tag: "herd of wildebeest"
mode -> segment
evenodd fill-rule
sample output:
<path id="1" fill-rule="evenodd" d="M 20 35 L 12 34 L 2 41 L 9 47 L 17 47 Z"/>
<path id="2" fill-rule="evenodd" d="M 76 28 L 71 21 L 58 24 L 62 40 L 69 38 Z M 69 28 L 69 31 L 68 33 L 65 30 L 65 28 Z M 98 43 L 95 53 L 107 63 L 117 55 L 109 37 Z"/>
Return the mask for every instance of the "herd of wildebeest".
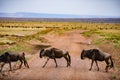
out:
<path id="1" fill-rule="evenodd" d="M 80 53 L 80 57 L 81 59 L 88 58 L 92 60 L 91 66 L 89 70 L 91 70 L 94 62 L 96 63 L 97 69 L 99 72 L 99 67 L 97 61 L 105 61 L 106 64 L 105 71 L 108 72 L 108 68 L 109 69 L 114 67 L 114 63 L 113 63 L 111 55 L 102 51 L 98 49 L 90 49 L 88 50 L 82 50 L 81 55 Z M 49 48 L 41 49 L 39 55 L 40 58 L 45 57 L 47 57 L 47 60 L 43 66 L 43 68 L 44 68 L 49 60 L 50 59 L 54 59 L 56 66 L 56 67 L 58 66 L 57 63 L 56 58 L 60 58 L 64 57 L 67 62 L 67 66 L 68 68 L 71 64 L 71 58 L 68 51 L 63 50 L 56 48 L 53 47 Z M 25 67 L 29 68 L 28 62 L 27 61 L 25 57 L 25 53 L 23 52 L 22 54 L 18 54 L 11 52 L 6 52 L 0 55 L 0 64 L 2 61 L 3 65 L 2 63 L 0 71 L 1 72 L 5 64 L 8 63 L 10 68 L 10 71 L 12 71 L 11 64 L 11 62 L 15 62 L 20 61 L 21 63 L 19 67 L 19 69 L 20 67 L 21 69 L 23 62 Z"/>

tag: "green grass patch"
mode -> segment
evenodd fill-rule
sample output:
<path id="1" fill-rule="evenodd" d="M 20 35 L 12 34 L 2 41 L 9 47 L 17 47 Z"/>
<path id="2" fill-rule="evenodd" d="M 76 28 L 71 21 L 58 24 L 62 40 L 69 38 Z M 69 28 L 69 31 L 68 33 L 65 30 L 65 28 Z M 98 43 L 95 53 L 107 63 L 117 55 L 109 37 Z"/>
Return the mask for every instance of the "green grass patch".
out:
<path id="1" fill-rule="evenodd" d="M 113 48 L 120 48 L 120 30 L 88 30 L 90 31 L 86 31 L 81 34 L 84 36 L 85 36 L 89 37 L 93 39 L 92 43 L 96 45 L 100 45 L 111 44 L 115 47 Z"/>
<path id="2" fill-rule="evenodd" d="M 99 35 L 104 37 L 106 40 L 110 41 L 115 44 L 120 44 L 120 31 L 119 33 L 117 29 L 115 34 L 115 31 L 111 32 L 110 30 L 110 32 L 106 31 L 98 31 Z"/>
<path id="3" fill-rule="evenodd" d="M 104 39 L 95 39 L 95 41 L 94 39 L 92 43 L 97 45 L 104 41 Z"/>
<path id="4" fill-rule="evenodd" d="M 90 30 L 83 32 L 82 35 L 85 36 L 90 37 L 94 34 L 99 33 L 95 30 Z"/>
<path id="5" fill-rule="evenodd" d="M 0 50 L 0 54 L 1 54 L 7 51 L 20 52 L 31 52 L 31 48 L 26 45 L 28 44 L 23 43 L 19 43 L 17 44 L 16 44 L 8 48 Z"/>

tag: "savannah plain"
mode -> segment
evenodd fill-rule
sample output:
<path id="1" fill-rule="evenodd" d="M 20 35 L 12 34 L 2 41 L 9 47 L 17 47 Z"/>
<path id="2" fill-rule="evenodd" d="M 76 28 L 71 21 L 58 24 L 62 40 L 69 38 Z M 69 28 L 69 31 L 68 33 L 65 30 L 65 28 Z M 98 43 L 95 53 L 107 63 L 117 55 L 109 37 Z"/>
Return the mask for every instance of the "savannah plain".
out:
<path id="1" fill-rule="evenodd" d="M 11 51 L 20 53 L 25 52 L 26 56 L 26 58 L 30 67 L 29 69 L 28 69 L 23 66 L 22 65 L 22 69 L 17 69 L 19 62 L 15 63 L 12 63 L 12 66 L 13 70 L 11 73 L 9 70 L 9 64 L 5 65 L 4 69 L 3 70 L 0 74 L 0 80 L 120 80 L 120 28 L 120 23 L 106 23 L 78 22 L 59 22 L 39 21 L 25 21 L 5 20 L 0 20 L 0 55 L 7 51 Z M 97 48 L 112 55 L 115 67 L 114 69 L 110 69 L 109 72 L 105 72 L 104 68 L 106 66 L 105 62 L 98 62 L 101 71 L 97 71 L 97 68 L 95 64 L 92 65 L 94 65 L 91 71 L 89 71 L 90 63 L 91 65 L 91 60 L 88 59 L 82 60 L 80 58 L 81 51 L 84 49 L 94 49 L 92 48 Z M 46 58 L 39 58 L 39 53 L 42 48 L 47 48 L 50 47 L 54 47 L 65 50 L 69 51 L 71 58 L 71 67 L 66 68 L 66 62 L 64 58 L 58 59 L 57 60 L 58 66 L 59 67 L 55 68 L 55 64 L 53 60 L 49 60 L 49 61 L 45 68 L 42 68 L 42 67 L 46 60 Z"/>

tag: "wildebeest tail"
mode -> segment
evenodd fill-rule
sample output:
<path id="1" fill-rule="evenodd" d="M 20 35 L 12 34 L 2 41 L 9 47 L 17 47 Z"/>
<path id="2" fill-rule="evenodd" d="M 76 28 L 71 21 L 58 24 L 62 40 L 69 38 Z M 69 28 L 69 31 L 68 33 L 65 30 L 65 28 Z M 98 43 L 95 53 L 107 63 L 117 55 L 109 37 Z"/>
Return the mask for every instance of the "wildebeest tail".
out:
<path id="1" fill-rule="evenodd" d="M 69 54 L 69 52 L 67 52 L 68 57 L 69 61 L 69 64 L 71 64 L 71 58 Z"/>
<path id="2" fill-rule="evenodd" d="M 111 69 L 113 67 L 114 69 L 114 64 L 111 56 L 110 55 L 111 66 L 110 64 Z"/>

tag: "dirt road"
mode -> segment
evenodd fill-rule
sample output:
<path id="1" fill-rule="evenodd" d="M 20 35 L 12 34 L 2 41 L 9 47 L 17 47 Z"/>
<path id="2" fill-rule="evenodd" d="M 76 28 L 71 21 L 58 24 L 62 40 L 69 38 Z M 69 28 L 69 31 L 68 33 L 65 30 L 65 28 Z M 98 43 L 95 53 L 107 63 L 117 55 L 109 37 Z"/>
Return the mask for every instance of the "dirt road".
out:
<path id="1" fill-rule="evenodd" d="M 55 65 L 54 60 L 49 60 L 49 61 L 45 68 L 42 68 L 42 66 L 46 60 L 46 58 L 39 59 L 39 51 L 35 54 L 31 60 L 29 60 L 30 68 L 30 69 L 23 68 L 14 72 L 10 73 L 9 78 L 9 79 L 14 80 L 110 80 L 110 75 L 104 71 L 105 65 L 104 61 L 103 63 L 99 62 L 100 71 L 97 71 L 96 65 L 94 65 L 92 71 L 90 71 L 88 70 L 90 66 L 91 61 L 87 59 L 85 60 L 81 60 L 80 58 L 80 54 L 82 50 L 82 49 L 86 49 L 95 48 L 95 46 L 93 45 L 91 45 L 91 40 L 87 38 L 86 38 L 80 34 L 82 32 L 80 31 L 71 31 L 73 32 L 68 32 L 64 34 L 59 36 L 57 35 L 53 35 L 49 34 L 44 37 L 49 41 L 50 45 L 52 45 L 54 47 L 62 49 L 67 50 L 70 52 L 72 62 L 71 63 L 71 67 L 68 67 L 67 69 L 66 64 L 67 66 L 66 62 L 64 58 L 58 59 L 57 58 L 58 68 L 55 68 Z"/>

